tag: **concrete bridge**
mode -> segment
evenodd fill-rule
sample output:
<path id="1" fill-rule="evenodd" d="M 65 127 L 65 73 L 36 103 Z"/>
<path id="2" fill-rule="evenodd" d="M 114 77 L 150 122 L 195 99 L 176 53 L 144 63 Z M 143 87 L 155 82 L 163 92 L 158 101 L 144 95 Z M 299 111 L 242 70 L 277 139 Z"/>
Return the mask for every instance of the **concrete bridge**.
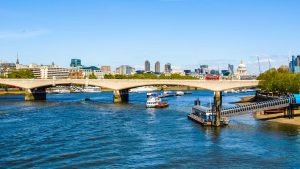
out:
<path id="1" fill-rule="evenodd" d="M 25 100 L 46 100 L 46 88 L 51 87 L 58 85 L 80 84 L 83 85 L 98 86 L 104 88 L 112 89 L 114 94 L 114 102 L 124 102 L 128 101 L 128 90 L 132 88 L 143 86 L 160 85 L 177 85 L 193 87 L 200 89 L 206 90 L 210 90 L 215 92 L 215 101 L 221 101 L 221 91 L 239 88 L 254 87 L 258 85 L 259 81 L 255 80 L 176 80 L 154 79 L 0 79 L 0 84 L 8 85 L 17 87 L 25 89 Z"/>

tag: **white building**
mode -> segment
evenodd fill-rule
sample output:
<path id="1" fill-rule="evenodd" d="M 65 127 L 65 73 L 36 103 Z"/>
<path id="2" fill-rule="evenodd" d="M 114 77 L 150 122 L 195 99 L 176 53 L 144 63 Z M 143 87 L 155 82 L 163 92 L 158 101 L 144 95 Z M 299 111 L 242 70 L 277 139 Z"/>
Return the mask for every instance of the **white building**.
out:
<path id="1" fill-rule="evenodd" d="M 132 67 L 127 65 L 123 65 L 117 68 L 116 69 L 116 74 L 125 75 L 130 75 L 135 73 L 135 69 Z"/>
<path id="2" fill-rule="evenodd" d="M 79 69 L 83 71 L 83 75 L 84 77 L 88 77 L 93 74 L 98 78 L 96 79 L 104 79 L 104 74 L 101 70 L 97 70 L 85 69 Z"/>
<path id="3" fill-rule="evenodd" d="M 69 69 L 65 68 L 61 68 L 47 67 L 44 67 L 40 68 L 40 78 L 43 79 L 65 79 L 69 78 Z"/>
<path id="4" fill-rule="evenodd" d="M 185 76 L 185 74 L 183 70 L 177 69 L 172 69 L 171 74 L 178 74 L 182 76 Z"/>

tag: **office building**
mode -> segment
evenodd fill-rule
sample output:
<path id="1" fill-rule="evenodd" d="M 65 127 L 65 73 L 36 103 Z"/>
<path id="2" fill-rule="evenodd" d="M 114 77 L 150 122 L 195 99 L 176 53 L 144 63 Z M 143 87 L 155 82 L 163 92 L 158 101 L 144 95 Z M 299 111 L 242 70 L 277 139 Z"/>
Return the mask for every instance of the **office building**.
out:
<path id="1" fill-rule="evenodd" d="M 210 74 L 213 75 L 219 75 L 219 71 L 218 70 L 212 69 L 211 71 L 210 69 Z"/>
<path id="2" fill-rule="evenodd" d="M 191 70 L 184 70 L 184 74 L 187 75 L 187 76 L 192 74 Z"/>
<path id="3" fill-rule="evenodd" d="M 230 64 L 228 64 L 228 71 L 230 75 L 234 75 L 234 65 Z"/>
<path id="4" fill-rule="evenodd" d="M 224 76 L 229 76 L 230 74 L 229 70 L 221 70 L 221 74 Z"/>
<path id="5" fill-rule="evenodd" d="M 105 74 L 111 74 L 112 73 L 111 70 L 111 66 L 101 66 L 101 71 Z"/>
<path id="6" fill-rule="evenodd" d="M 134 73 L 139 74 L 144 74 L 146 72 L 143 70 L 136 70 L 136 72 Z"/>
<path id="7" fill-rule="evenodd" d="M 101 69 L 95 66 L 82 66 L 81 69 L 92 70 L 99 70 Z"/>
<path id="8" fill-rule="evenodd" d="M 104 79 L 104 74 L 100 69 L 96 70 L 98 69 L 91 69 L 75 68 L 71 68 L 70 71 L 69 75 L 71 79 L 82 79 L 87 78 L 91 75 L 94 74 L 97 78 L 98 79 Z"/>
<path id="9" fill-rule="evenodd" d="M 200 69 L 198 71 L 200 72 L 198 73 L 204 75 L 205 74 L 209 74 L 210 72 L 208 66 L 209 65 L 200 65 Z"/>
<path id="10" fill-rule="evenodd" d="M 81 67 L 82 65 L 81 64 L 81 60 L 79 59 L 71 59 L 71 62 L 70 67 Z"/>
<path id="11" fill-rule="evenodd" d="M 145 62 L 145 70 L 144 68 L 145 72 L 149 72 L 150 70 L 150 63 L 147 59 Z"/>
<path id="12" fill-rule="evenodd" d="M 200 65 L 200 69 L 208 69 L 208 65 Z"/>
<path id="13" fill-rule="evenodd" d="M 155 64 L 155 73 L 160 73 L 160 62 L 158 60 Z"/>
<path id="14" fill-rule="evenodd" d="M 165 74 L 170 74 L 172 72 L 171 65 L 172 64 L 168 63 L 166 64 L 165 65 Z"/>
<path id="15" fill-rule="evenodd" d="M 289 70 L 294 73 L 300 73 L 300 55 L 296 56 L 298 57 L 292 56 L 292 59 L 289 64 Z"/>

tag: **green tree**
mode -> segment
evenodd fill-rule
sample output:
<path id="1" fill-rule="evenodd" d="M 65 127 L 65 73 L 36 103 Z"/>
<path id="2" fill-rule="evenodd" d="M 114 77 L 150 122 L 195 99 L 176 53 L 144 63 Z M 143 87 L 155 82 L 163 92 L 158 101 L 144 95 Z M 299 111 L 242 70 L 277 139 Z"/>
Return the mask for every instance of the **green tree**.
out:
<path id="1" fill-rule="evenodd" d="M 114 79 L 115 78 L 114 75 L 110 74 L 105 74 L 104 77 L 106 79 Z"/>
<path id="2" fill-rule="evenodd" d="M 289 68 L 286 66 L 281 66 L 276 70 L 280 73 L 289 73 Z"/>
<path id="3" fill-rule="evenodd" d="M 127 79 L 126 75 L 121 75 L 117 74 L 116 76 L 115 74 L 115 79 Z"/>
<path id="4" fill-rule="evenodd" d="M 168 76 L 167 76 L 164 74 L 156 75 L 158 74 L 150 73 L 144 73 L 146 74 L 141 74 L 125 75 L 113 75 L 109 74 L 104 76 L 105 79 L 199 79 L 191 76 L 183 76 L 179 74 L 172 74 Z"/>
<path id="5" fill-rule="evenodd" d="M 23 69 L 21 70 L 15 70 L 11 72 L 8 74 L 8 78 L 23 78 L 27 79 L 34 78 L 34 75 L 32 71 L 31 70 Z"/>
<path id="6" fill-rule="evenodd" d="M 259 88 L 269 92 L 284 93 L 298 93 L 300 89 L 300 74 L 296 74 L 289 72 L 288 68 L 286 66 L 282 66 L 276 70 L 275 68 L 269 70 L 259 75 L 257 79 L 260 80 L 259 84 Z"/>
<path id="7" fill-rule="evenodd" d="M 91 79 L 97 79 L 97 76 L 93 73 L 89 75 L 88 78 Z"/>

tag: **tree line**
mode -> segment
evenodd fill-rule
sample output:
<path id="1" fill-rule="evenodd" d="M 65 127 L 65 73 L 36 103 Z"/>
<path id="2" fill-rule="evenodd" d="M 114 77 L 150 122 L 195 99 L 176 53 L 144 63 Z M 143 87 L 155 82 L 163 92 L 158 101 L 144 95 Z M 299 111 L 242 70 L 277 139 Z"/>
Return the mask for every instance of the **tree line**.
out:
<path id="1" fill-rule="evenodd" d="M 30 70 L 24 69 L 20 69 L 22 70 L 14 70 L 8 73 L 7 77 L 2 76 L 1 78 L 12 78 L 17 79 L 21 78 L 28 79 L 35 78 L 33 72 Z"/>
<path id="2" fill-rule="evenodd" d="M 288 68 L 284 66 L 281 66 L 281 67 L 277 69 L 273 68 L 261 74 L 257 77 L 257 80 L 261 80 L 259 83 L 259 88 L 268 92 L 275 92 L 280 94 L 295 93 L 299 93 L 300 87 L 300 73 L 295 74 L 290 72 Z"/>
<path id="3" fill-rule="evenodd" d="M 104 79 L 198 79 L 198 78 L 190 76 L 183 76 L 179 74 L 172 74 L 168 75 L 162 74 L 158 75 L 151 73 L 147 73 L 149 74 L 139 74 L 127 75 L 123 75 L 115 74 L 117 75 L 109 74 L 104 75 Z M 23 69 L 21 70 L 14 70 L 10 72 L 9 72 L 7 77 L 2 76 L 1 78 L 21 78 L 28 79 L 35 78 L 33 73 L 31 70 Z M 90 79 L 97 79 L 97 76 L 93 73 L 88 76 L 86 76 Z"/>
<path id="4" fill-rule="evenodd" d="M 106 74 L 105 76 L 104 74 L 104 79 L 187 79 L 185 80 L 192 79 L 198 79 L 198 78 L 190 76 L 183 76 L 179 74 L 174 74 L 168 75 L 162 74 L 158 75 L 154 74 L 139 74 L 127 75 L 123 75 L 115 74 L 117 75 L 110 74 Z"/>

